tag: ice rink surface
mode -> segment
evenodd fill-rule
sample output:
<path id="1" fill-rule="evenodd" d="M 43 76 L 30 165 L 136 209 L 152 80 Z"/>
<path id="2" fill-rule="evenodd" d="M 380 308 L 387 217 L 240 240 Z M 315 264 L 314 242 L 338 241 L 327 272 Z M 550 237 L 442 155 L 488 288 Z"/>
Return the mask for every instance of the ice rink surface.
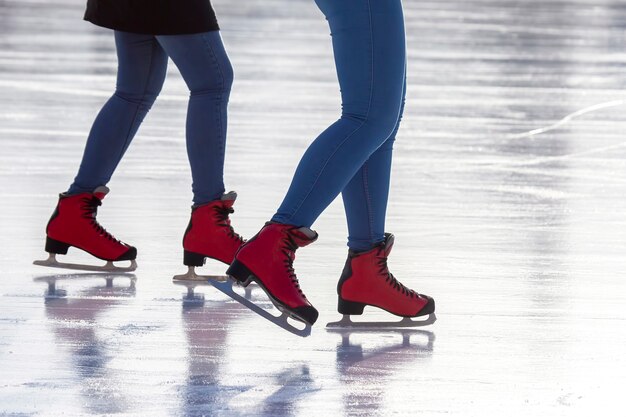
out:
<path id="1" fill-rule="evenodd" d="M 82 0 L 0 0 L 0 416 L 112 415 L 139 416 L 623 416 L 626 369 L 626 2 L 605 0 L 483 0 L 405 1 L 410 64 L 407 110 L 397 142 L 387 229 L 397 237 L 389 268 L 402 282 L 437 299 L 438 322 L 415 331 L 326 332 L 324 323 L 337 319 L 335 287 L 346 257 L 346 228 L 341 201 L 337 200 L 315 224 L 320 241 L 299 252 L 296 266 L 303 289 L 322 314 L 310 338 L 300 339 L 276 327 L 209 287 L 203 287 L 204 305 L 182 306 L 183 288 L 172 284 L 171 276 L 183 272 L 181 239 L 190 215 L 190 174 L 186 159 L 184 135 L 187 90 L 173 65 L 163 92 L 109 186 L 113 189 L 99 213 L 99 221 L 118 237 L 139 247 L 139 269 L 131 277 L 95 276 L 33 266 L 32 260 L 44 257 L 44 228 L 60 192 L 65 190 L 75 174 L 91 121 L 114 87 L 116 63 L 111 33 L 82 22 Z M 338 93 L 326 23 L 312 0 L 214 1 L 236 74 L 231 104 L 226 169 L 227 187 L 239 192 L 233 223 L 248 238 L 274 213 L 307 144 L 339 115 Z M 368 319 L 389 320 L 388 315 L 365 309 Z M 49 283 L 54 283 L 60 297 L 45 297 Z M 203 272 L 223 273 L 224 267 L 210 263 Z M 88 257 L 69 251 L 73 260 L 89 261 Z M 258 288 L 251 297 L 267 305 Z"/>

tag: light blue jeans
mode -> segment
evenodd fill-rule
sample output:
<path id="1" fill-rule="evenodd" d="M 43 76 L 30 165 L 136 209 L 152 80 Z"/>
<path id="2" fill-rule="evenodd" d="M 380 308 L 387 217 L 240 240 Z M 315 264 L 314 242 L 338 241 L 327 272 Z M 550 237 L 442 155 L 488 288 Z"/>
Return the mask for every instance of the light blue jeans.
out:
<path id="1" fill-rule="evenodd" d="M 315 0 L 329 22 L 336 66 L 342 97 L 342 114 L 340 119 L 324 131 L 309 147 L 300 162 L 286 197 L 272 220 L 281 223 L 310 227 L 327 206 L 342 192 L 349 232 L 348 246 L 354 250 L 367 250 L 384 240 L 386 210 L 388 197 L 393 145 L 404 107 L 406 60 L 404 21 L 401 0 Z"/>
<path id="2" fill-rule="evenodd" d="M 233 71 L 218 31 L 190 35 L 158 36 L 135 34 L 116 31 L 115 37 L 118 59 L 118 70 L 116 91 L 99 113 L 90 132 L 78 174 L 69 189 L 68 193 L 90 192 L 99 186 L 107 184 L 146 115 L 159 94 L 165 79 L 169 56 L 178 68 L 190 91 L 186 130 L 187 150 L 193 178 L 192 190 L 194 204 L 202 204 L 220 198 L 224 192 L 223 172 L 227 126 L 227 107 L 233 79 Z"/>

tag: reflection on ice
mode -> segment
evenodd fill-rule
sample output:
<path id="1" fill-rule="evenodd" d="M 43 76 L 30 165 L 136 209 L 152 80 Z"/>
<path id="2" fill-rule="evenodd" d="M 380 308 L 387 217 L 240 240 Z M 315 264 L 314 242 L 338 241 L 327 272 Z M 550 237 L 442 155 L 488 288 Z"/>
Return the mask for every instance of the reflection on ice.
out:
<path id="1" fill-rule="evenodd" d="M 210 415 L 215 414 L 236 415 L 283 416 L 296 415 L 295 411 L 301 398 L 318 390 L 309 371 L 308 364 L 292 364 L 275 374 L 265 375 L 261 386 L 251 384 L 235 385 L 226 375 L 228 362 L 237 359 L 229 355 L 227 345 L 231 322 L 240 320 L 247 315 L 248 310 L 237 302 L 217 303 L 212 302 L 201 306 L 186 305 L 183 309 L 183 317 L 187 346 L 187 354 L 188 374 L 186 383 L 181 394 L 183 408 L 180 415 Z"/>
<path id="2" fill-rule="evenodd" d="M 129 394 L 122 390 L 117 381 L 119 377 L 108 365 L 114 356 L 108 339 L 99 333 L 99 317 L 109 309 L 120 303 L 119 296 L 128 296 L 128 288 L 117 288 L 107 285 L 104 292 L 101 287 L 92 288 L 81 293 L 81 298 L 46 298 L 45 309 L 48 325 L 56 338 L 56 344 L 69 354 L 66 371 L 73 373 L 78 382 L 84 412 L 112 414 L 129 411 Z M 42 282 L 46 280 L 49 284 L 60 278 L 56 277 L 40 277 Z M 93 279 L 93 275 L 84 274 Z M 70 276 L 71 280 L 77 276 Z M 113 278 L 109 277 L 107 283 Z"/>
<path id="3" fill-rule="evenodd" d="M 394 379 L 398 369 L 410 369 L 419 374 L 424 366 L 425 362 L 431 359 L 434 350 L 435 334 L 429 331 L 410 329 L 396 329 L 385 332 L 361 330 L 345 330 L 340 333 L 342 338 L 341 342 L 337 348 L 336 368 L 340 379 L 345 385 L 344 394 L 345 413 L 353 412 L 368 415 L 378 415 L 384 408 L 385 397 L 388 393 L 387 389 L 381 388 L 386 386 L 387 379 Z M 367 342 L 377 341 L 378 345 L 373 348 L 364 348 L 361 343 L 352 343 L 350 339 L 352 335 L 361 335 L 363 340 L 363 334 L 368 335 Z M 418 406 L 420 400 L 412 397 L 420 391 L 418 386 L 404 387 L 403 394 Z M 376 381 L 373 385 L 362 383 L 365 381 Z"/>
<path id="4" fill-rule="evenodd" d="M 82 274 L 59 274 L 34 277 L 33 282 L 42 282 L 47 283 L 47 289 L 45 295 L 46 299 L 51 299 L 65 297 L 67 294 L 67 290 L 58 288 L 57 284 L 61 282 L 66 282 L 71 283 L 76 281 L 87 280 L 97 281 L 98 280 L 104 280 L 105 284 L 104 288 L 100 287 L 95 287 L 82 295 L 88 296 L 91 295 L 105 296 L 105 297 L 114 295 L 118 296 L 123 295 L 135 295 L 137 276 L 133 274 L 114 274 L 108 273 L 104 274 L 84 273 Z M 113 284 L 115 279 L 129 280 L 129 286 L 125 288 L 114 288 Z"/>
<path id="5" fill-rule="evenodd" d="M 136 276 L 52 273 L 29 263 L 42 253 L 45 226 L 57 197 L 74 177 L 91 121 L 115 85 L 115 53 L 111 34 L 81 21 L 84 3 L 73 0 L 0 0 L 0 369 L 0 415 L 68 415 L 101 414 L 168 416 L 340 415 L 577 416 L 622 409 L 621 391 L 626 382 L 625 344 L 626 266 L 626 113 L 623 106 L 626 75 L 624 26 L 626 11 L 622 1 L 564 0 L 553 2 L 490 0 L 404 1 L 408 39 L 408 102 L 395 148 L 387 229 L 398 237 L 391 268 L 407 285 L 436 298 L 438 321 L 425 331 L 328 333 L 323 325 L 337 316 L 336 284 L 345 261 L 346 219 L 339 199 L 314 225 L 321 239 L 298 254 L 297 267 L 303 288 L 321 315 L 309 338 L 294 337 L 213 288 L 192 288 L 193 297 L 203 293 L 203 302 L 187 303 L 170 279 L 183 268 L 181 240 L 188 221 L 190 181 L 184 137 L 188 90 L 173 65 L 163 91 L 112 181 L 116 191 L 102 220 L 140 249 Z M 326 23 L 311 0 L 244 1 L 215 0 L 224 39 L 237 74 L 230 103 L 225 182 L 239 191 L 237 227 L 248 238 L 273 214 L 290 182 L 294 168 L 310 140 L 338 116 L 339 94 Z M 248 294 L 235 287 L 237 295 L 269 309 L 273 306 L 258 287 Z M 373 309 L 359 320 L 385 321 L 395 319 Z M 71 258 L 86 264 L 94 260 L 76 251 Z M 49 300 L 40 299 L 46 287 Z"/>

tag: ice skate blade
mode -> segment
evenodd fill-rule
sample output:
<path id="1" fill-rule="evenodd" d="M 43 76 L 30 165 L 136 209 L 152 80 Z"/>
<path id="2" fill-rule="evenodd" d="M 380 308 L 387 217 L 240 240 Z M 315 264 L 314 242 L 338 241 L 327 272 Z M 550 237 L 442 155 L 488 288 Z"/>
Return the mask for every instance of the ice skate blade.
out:
<path id="1" fill-rule="evenodd" d="M 93 265 L 75 264 L 58 262 L 56 259 L 56 254 L 50 253 L 48 259 L 44 260 L 37 260 L 33 262 L 34 265 L 57 268 L 75 270 L 98 272 L 121 273 L 132 272 L 137 269 L 137 264 L 135 260 L 131 260 L 129 266 L 125 267 L 121 267 L 114 265 L 112 261 L 108 261 L 105 265 L 101 266 Z"/>
<path id="2" fill-rule="evenodd" d="M 379 329 L 383 330 L 388 329 L 410 328 L 421 327 L 433 324 L 437 319 L 434 313 L 428 316 L 425 320 L 416 320 L 406 317 L 397 322 L 353 322 L 350 315 L 343 315 L 342 319 L 338 321 L 329 323 L 325 326 L 328 330 L 341 329 L 352 329 L 375 330 Z"/>
<path id="3" fill-rule="evenodd" d="M 281 316 L 275 316 L 268 311 L 260 307 L 245 297 L 241 296 L 233 290 L 233 281 L 229 279 L 227 282 L 211 281 L 207 281 L 218 290 L 251 310 L 260 316 L 289 332 L 297 336 L 306 337 L 311 334 L 311 326 L 307 323 L 303 322 L 297 318 L 285 312 L 281 312 Z M 305 326 L 301 329 L 291 324 L 288 320 L 290 317 Z"/>
<path id="4" fill-rule="evenodd" d="M 203 283 L 210 280 L 224 282 L 230 279 L 225 275 L 198 275 L 195 271 L 195 267 L 191 266 L 188 266 L 188 270 L 186 274 L 176 275 L 172 278 L 174 282 L 182 282 L 186 281 Z"/>
<path id="5" fill-rule="evenodd" d="M 215 282 L 226 282 L 230 280 L 227 275 L 199 275 L 195 273 L 195 267 L 189 266 L 189 271 L 185 274 L 173 276 L 173 283 L 176 285 L 186 286 L 187 292 L 183 294 L 183 306 L 190 307 L 203 306 L 205 301 L 204 294 L 194 292 L 197 286 L 211 285 L 210 281 Z M 251 288 L 247 287 L 245 289 L 245 299 L 251 299 Z"/>

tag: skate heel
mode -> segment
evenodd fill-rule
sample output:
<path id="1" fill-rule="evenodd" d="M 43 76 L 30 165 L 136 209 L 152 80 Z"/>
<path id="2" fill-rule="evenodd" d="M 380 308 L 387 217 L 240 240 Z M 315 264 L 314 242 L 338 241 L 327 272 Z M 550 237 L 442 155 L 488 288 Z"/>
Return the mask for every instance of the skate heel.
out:
<path id="1" fill-rule="evenodd" d="M 205 263 L 206 258 L 204 255 L 192 252 L 185 250 L 184 253 L 184 259 L 183 261 L 184 265 L 189 266 L 200 267 L 204 265 Z"/>
<path id="2" fill-rule="evenodd" d="M 362 303 L 345 300 L 339 296 L 338 303 L 338 311 L 340 314 L 351 315 L 359 315 L 363 314 L 364 308 L 367 304 Z"/>
<path id="3" fill-rule="evenodd" d="M 226 272 L 226 274 L 232 277 L 244 286 L 248 285 L 254 275 L 245 265 L 237 260 L 234 260 Z"/>
<path id="4" fill-rule="evenodd" d="M 53 239 L 47 236 L 46 240 L 45 251 L 49 253 L 55 254 L 59 254 L 66 255 L 70 246 L 70 245 Z"/>

